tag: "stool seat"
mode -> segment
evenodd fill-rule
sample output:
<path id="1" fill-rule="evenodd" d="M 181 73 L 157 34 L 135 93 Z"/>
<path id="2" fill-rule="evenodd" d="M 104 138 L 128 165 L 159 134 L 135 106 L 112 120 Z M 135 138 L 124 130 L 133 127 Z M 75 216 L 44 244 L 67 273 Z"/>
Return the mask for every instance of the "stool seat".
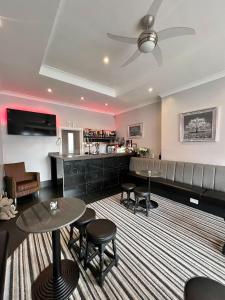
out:
<path id="1" fill-rule="evenodd" d="M 135 184 L 131 183 L 125 183 L 121 185 L 121 186 L 124 191 L 133 191 L 133 189 L 137 186 Z"/>
<path id="2" fill-rule="evenodd" d="M 144 187 L 136 187 L 134 190 L 134 192 L 137 196 L 142 197 L 146 197 L 150 196 L 150 190 L 149 192 L 148 188 Z"/>
<path id="3" fill-rule="evenodd" d="M 89 240 L 97 244 L 106 243 L 114 238 L 116 234 L 117 228 L 115 224 L 111 221 L 106 219 L 98 219 L 94 221 L 87 225 L 86 230 L 87 235 Z"/>
<path id="4" fill-rule="evenodd" d="M 202 299 L 207 300 L 221 300 L 225 299 L 225 286 L 221 284 L 216 281 L 209 278 L 200 277 L 196 277 L 191 279 L 186 283 L 184 295 L 185 294 L 184 300 L 198 300 Z"/>
<path id="5" fill-rule="evenodd" d="M 121 186 L 122 190 L 121 199 L 120 198 L 120 203 L 125 205 L 128 209 L 130 205 L 133 201 L 130 196 L 131 194 L 134 190 L 136 186 L 135 184 L 131 183 L 123 183 Z M 127 195 L 127 197 L 125 198 L 123 197 L 124 191 Z"/>
<path id="6" fill-rule="evenodd" d="M 90 208 L 86 208 L 85 213 L 77 220 L 72 224 L 72 226 L 79 227 L 84 226 L 89 223 L 93 220 L 94 220 L 96 216 L 96 212 L 92 209 Z"/>

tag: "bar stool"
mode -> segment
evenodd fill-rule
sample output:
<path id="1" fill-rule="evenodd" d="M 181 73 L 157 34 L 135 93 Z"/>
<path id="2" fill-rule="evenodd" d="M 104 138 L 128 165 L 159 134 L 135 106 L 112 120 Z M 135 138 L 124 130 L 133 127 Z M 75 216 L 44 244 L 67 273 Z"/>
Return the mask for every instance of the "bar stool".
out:
<path id="1" fill-rule="evenodd" d="M 84 260 L 84 265 L 85 271 L 88 267 L 90 269 L 96 278 L 100 286 L 103 286 L 104 280 L 107 273 L 111 270 L 114 265 L 117 266 L 118 264 L 118 257 L 116 247 L 116 236 L 117 228 L 115 224 L 111 221 L 106 219 L 97 219 L 87 225 L 86 230 L 86 242 L 87 240 L 86 248 L 86 252 Z M 97 270 L 90 262 L 97 256 L 95 255 L 99 255 L 100 261 L 100 266 Z M 104 254 L 106 254 L 111 260 L 110 264 L 103 270 L 104 266 Z M 112 241 L 113 254 L 108 251 L 104 248 Z M 90 254 L 92 248 L 95 251 Z"/>
<path id="2" fill-rule="evenodd" d="M 136 212 L 141 200 L 144 201 L 145 201 L 146 215 L 147 216 L 148 216 L 150 208 L 150 191 L 145 187 L 136 187 L 134 190 L 135 197 L 134 214 L 136 214 Z"/>
<path id="3" fill-rule="evenodd" d="M 131 192 L 133 192 L 136 186 L 135 184 L 131 183 L 125 183 L 121 185 L 122 190 L 120 203 L 123 204 L 128 207 L 130 202 L 134 202 L 130 197 Z M 127 195 L 127 197 L 125 198 L 123 198 L 124 191 Z"/>
<path id="4" fill-rule="evenodd" d="M 86 235 L 86 226 L 96 218 L 96 213 L 93 209 L 89 208 L 86 208 L 86 210 L 84 214 L 76 221 L 70 225 L 70 239 L 68 243 L 68 247 L 70 248 L 71 247 L 78 253 L 80 261 L 81 260 L 82 260 L 84 256 L 84 239 Z M 73 239 L 74 228 L 77 228 L 79 231 L 79 237 L 75 239 Z M 79 248 L 76 244 L 76 243 L 79 239 Z"/>
<path id="5" fill-rule="evenodd" d="M 196 277 L 187 281 L 185 288 L 184 295 L 184 300 L 198 300 L 202 299 L 207 300 L 221 300 L 225 299 L 225 286 L 216 281 L 209 278 L 201 277 Z"/>

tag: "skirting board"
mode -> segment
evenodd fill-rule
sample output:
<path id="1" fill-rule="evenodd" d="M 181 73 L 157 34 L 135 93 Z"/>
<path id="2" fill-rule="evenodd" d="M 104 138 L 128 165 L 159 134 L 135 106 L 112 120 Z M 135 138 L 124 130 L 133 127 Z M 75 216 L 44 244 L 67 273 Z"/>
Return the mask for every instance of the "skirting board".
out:
<path id="1" fill-rule="evenodd" d="M 48 181 L 42 181 L 40 184 L 41 188 L 50 187 L 52 186 L 52 184 L 51 180 L 46 180 Z"/>

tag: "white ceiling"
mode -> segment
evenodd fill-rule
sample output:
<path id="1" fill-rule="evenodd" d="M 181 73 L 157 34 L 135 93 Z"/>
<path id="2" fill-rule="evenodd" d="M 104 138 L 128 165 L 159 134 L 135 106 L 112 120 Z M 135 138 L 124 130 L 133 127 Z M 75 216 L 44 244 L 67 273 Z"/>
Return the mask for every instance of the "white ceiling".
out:
<path id="1" fill-rule="evenodd" d="M 119 43 L 107 38 L 106 32 L 127 36 L 136 37 L 141 33 L 137 23 L 146 13 L 153 0 L 115 0 L 111 1 L 99 0 L 37 0 L 0 0 L 0 10 L 3 26 L 0 30 L 0 81 L 2 90 L 30 95 L 58 103 L 72 105 L 110 113 L 116 113 L 159 100 L 157 95 L 162 95 L 218 77 L 225 76 L 225 20 L 224 16 L 225 6 L 225 0 L 164 0 L 156 20 L 155 27 L 156 31 L 175 26 L 185 26 L 195 28 L 196 36 L 185 36 L 164 41 L 160 44 L 163 54 L 163 65 L 159 68 L 150 53 L 143 55 L 124 69 L 119 66 L 135 51 L 136 46 Z M 101 60 L 107 55 L 110 60 L 110 65 L 104 65 Z M 150 95 L 148 91 L 148 87 L 154 87 L 154 92 Z M 53 91 L 52 95 L 47 93 L 49 86 Z M 85 96 L 85 101 L 81 101 L 81 96 Z M 107 102 L 108 106 L 103 105 Z"/>

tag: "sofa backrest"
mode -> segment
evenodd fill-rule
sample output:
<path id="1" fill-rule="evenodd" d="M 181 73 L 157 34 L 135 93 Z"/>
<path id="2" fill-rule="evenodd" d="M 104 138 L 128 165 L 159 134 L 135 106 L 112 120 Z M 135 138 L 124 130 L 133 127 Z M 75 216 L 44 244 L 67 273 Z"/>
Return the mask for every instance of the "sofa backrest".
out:
<path id="1" fill-rule="evenodd" d="M 170 180 L 188 184 L 201 187 L 208 189 L 220 191 L 225 192 L 225 166 L 220 166 L 203 164 L 182 162 L 171 161 L 132 157 L 130 161 L 130 171 L 152 170 L 160 172 L 162 178 Z"/>

